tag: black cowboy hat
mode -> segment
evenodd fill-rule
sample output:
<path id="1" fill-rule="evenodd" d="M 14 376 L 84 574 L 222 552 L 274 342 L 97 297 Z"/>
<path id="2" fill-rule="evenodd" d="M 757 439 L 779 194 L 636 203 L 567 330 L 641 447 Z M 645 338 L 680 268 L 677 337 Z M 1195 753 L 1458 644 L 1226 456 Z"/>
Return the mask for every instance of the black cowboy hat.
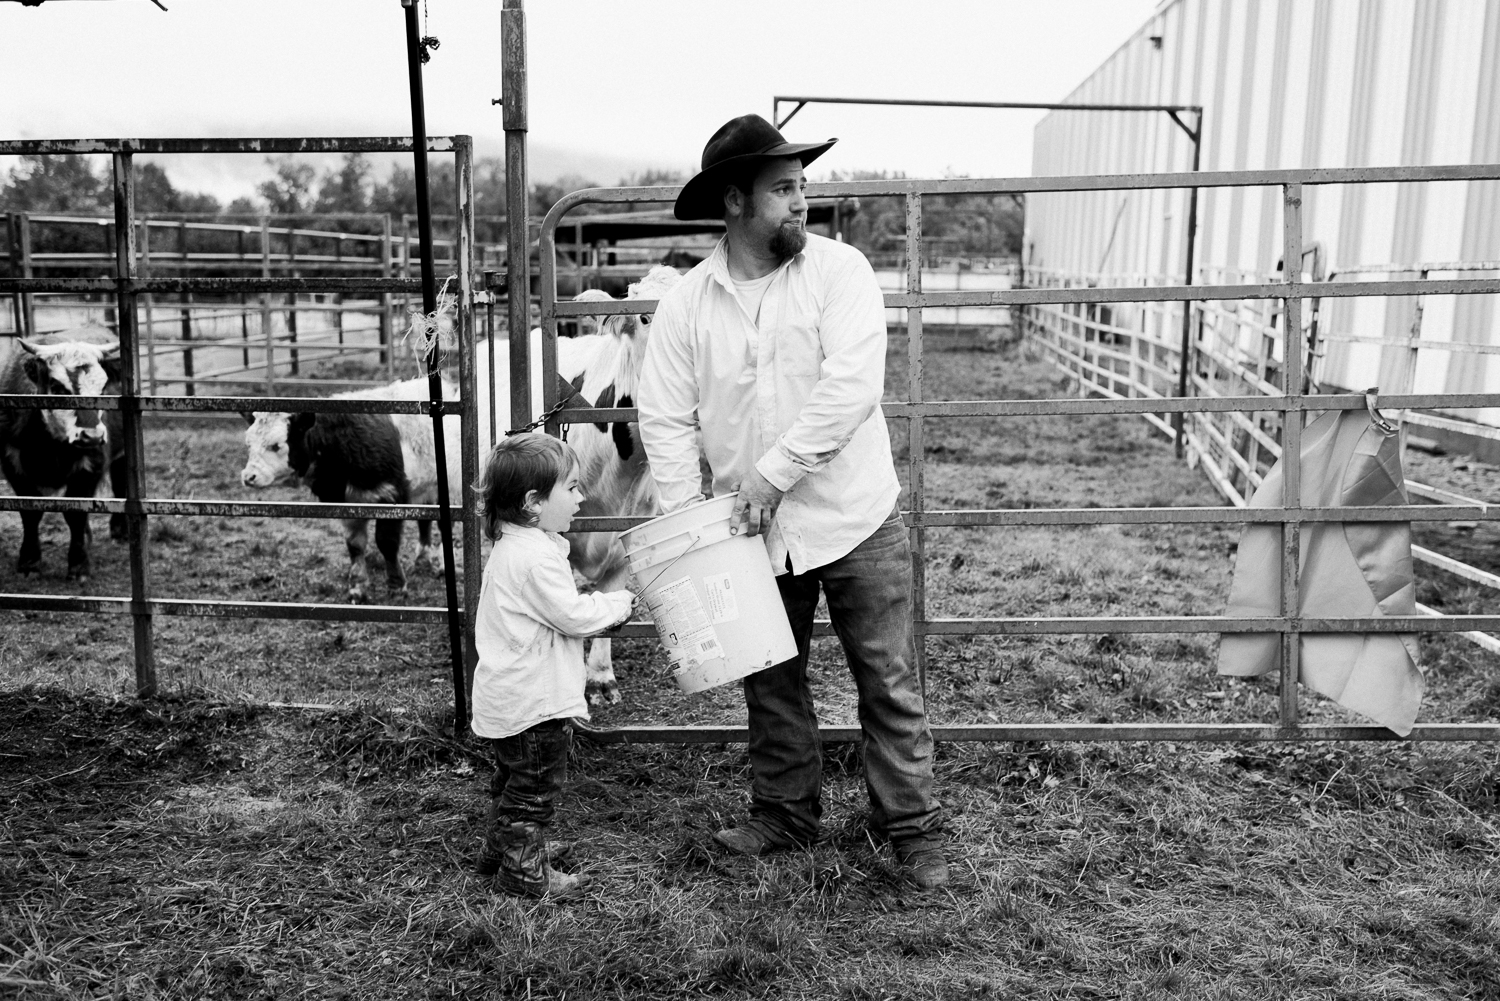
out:
<path id="1" fill-rule="evenodd" d="M 703 152 L 700 172 L 687 182 L 679 194 L 674 207 L 674 216 L 680 220 L 719 219 L 724 215 L 723 194 L 724 186 L 735 170 L 762 159 L 798 157 L 805 167 L 832 146 L 838 139 L 830 139 L 821 143 L 789 144 L 774 126 L 759 115 L 750 114 L 733 119 L 720 128 L 710 139 Z"/>

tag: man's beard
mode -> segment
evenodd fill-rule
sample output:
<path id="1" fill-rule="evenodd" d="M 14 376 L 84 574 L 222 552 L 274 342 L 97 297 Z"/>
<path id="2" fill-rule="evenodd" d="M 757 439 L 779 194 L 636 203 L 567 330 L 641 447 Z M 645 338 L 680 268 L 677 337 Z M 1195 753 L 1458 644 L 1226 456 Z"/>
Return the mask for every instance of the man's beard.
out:
<path id="1" fill-rule="evenodd" d="M 807 241 L 806 232 L 803 226 L 790 222 L 786 222 L 779 226 L 771 238 L 769 244 L 769 249 L 775 257 L 782 259 L 794 256 L 803 250 Z"/>

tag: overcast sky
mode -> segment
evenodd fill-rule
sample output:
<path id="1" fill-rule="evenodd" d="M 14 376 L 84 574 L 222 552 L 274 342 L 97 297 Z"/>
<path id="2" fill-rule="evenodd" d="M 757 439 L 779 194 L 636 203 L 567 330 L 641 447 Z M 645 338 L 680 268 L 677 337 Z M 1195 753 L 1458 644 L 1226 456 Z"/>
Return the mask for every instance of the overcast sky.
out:
<path id="1" fill-rule="evenodd" d="M 1156 0 L 533 0 L 527 4 L 533 177 L 576 171 L 604 184 L 647 166 L 694 170 L 705 140 L 726 119 L 752 110 L 769 117 L 774 94 L 1014 101 L 1059 101 L 1151 17 Z M 166 14 L 147 0 L 49 0 L 36 9 L 0 0 L 0 136 L 12 138 L 377 135 L 410 134 L 402 10 L 398 0 L 165 0 Z M 902 170 L 914 175 L 1012 176 L 1030 174 L 1031 131 L 1042 112 L 808 106 L 785 129 L 792 141 L 840 137 L 814 171 L 860 168 Z M 427 31 L 442 41 L 425 74 L 429 133 L 471 133 L 482 156 L 501 153 L 500 74 L 500 0 L 427 0 Z M 179 185 L 229 198 L 249 192 L 266 170 L 263 157 L 174 158 L 162 161 Z"/>

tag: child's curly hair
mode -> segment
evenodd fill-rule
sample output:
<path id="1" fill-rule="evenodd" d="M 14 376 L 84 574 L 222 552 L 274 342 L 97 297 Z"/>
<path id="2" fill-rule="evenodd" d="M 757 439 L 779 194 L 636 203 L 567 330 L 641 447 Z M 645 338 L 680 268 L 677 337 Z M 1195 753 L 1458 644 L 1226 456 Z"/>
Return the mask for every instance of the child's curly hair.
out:
<path id="1" fill-rule="evenodd" d="M 533 490 L 544 497 L 579 464 L 577 454 L 566 442 L 540 432 L 511 435 L 497 443 L 486 460 L 483 472 L 475 486 L 483 499 L 483 527 L 486 537 L 493 541 L 501 537 L 504 522 L 527 527 L 534 524 L 536 519 L 525 511 L 524 504 L 528 492 Z"/>

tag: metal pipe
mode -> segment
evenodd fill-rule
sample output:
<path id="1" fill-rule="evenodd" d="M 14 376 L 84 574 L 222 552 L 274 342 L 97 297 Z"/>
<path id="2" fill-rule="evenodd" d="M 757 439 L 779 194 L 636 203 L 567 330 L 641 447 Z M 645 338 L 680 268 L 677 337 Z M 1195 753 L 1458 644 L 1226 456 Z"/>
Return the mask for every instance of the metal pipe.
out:
<path id="1" fill-rule="evenodd" d="M 1164 412 L 1280 412 L 1294 408 L 1285 397 L 1172 397 L 1009 400 L 989 401 L 939 401 L 916 404 L 901 402 L 881 403 L 886 418 L 935 417 L 1013 417 L 1098 414 L 1144 414 Z M 338 413 L 430 413 L 430 402 L 313 398 L 216 397 L 145 397 L 138 404 L 143 411 L 196 412 L 234 412 L 272 409 Z M 1392 409 L 1422 408 L 1483 409 L 1500 407 L 1500 393 L 1432 394 L 1381 396 L 1382 406 Z M 118 397 L 100 396 L 0 394 L 0 406 L 27 408 L 85 407 L 92 409 L 119 409 Z M 635 408 L 571 408 L 558 412 L 563 423 L 603 423 L 637 420 Z M 1313 411 L 1365 409 L 1366 403 L 1361 394 L 1304 397 L 1300 409 Z M 304 380 L 310 382 L 341 384 L 336 380 Z"/>
<path id="2" fill-rule="evenodd" d="M 1089 302 L 1224 301 L 1246 299 L 1282 299 L 1288 295 L 1282 282 L 1237 285 L 1074 287 L 885 294 L 886 308 L 1032 305 Z M 167 278 L 126 280 L 123 288 L 134 293 L 192 291 L 230 294 L 267 290 L 309 292 L 336 291 L 412 291 L 419 288 L 418 280 L 370 278 Z M 1298 298 L 1333 298 L 1500 293 L 1500 277 L 1477 279 L 1439 279 L 1369 282 L 1309 282 L 1299 285 Z M 52 278 L 17 279 L 0 277 L 0 292 L 115 292 L 120 285 L 114 279 Z M 554 302 L 555 317 L 636 313 L 655 308 L 656 300 L 641 299 L 609 302 Z"/>
<path id="3" fill-rule="evenodd" d="M 1188 394 L 1188 377 L 1192 367 L 1192 347 L 1191 336 L 1192 302 L 1184 299 L 1179 356 L 1179 375 L 1177 396 L 1185 398 Z M 1189 190 L 1189 205 L 1185 248 L 1184 287 L 1192 286 L 1194 282 L 1194 255 L 1197 226 L 1198 188 L 1194 187 Z M 1192 172 L 1197 173 L 1199 169 L 1201 146 L 1202 109 L 1197 109 L 1194 129 L 1189 134 L 1193 147 Z M 1179 411 L 1174 417 L 1173 422 L 1175 454 L 1180 460 L 1184 455 L 1183 433 L 1185 419 Z"/>
<path id="4" fill-rule="evenodd" d="M 19 248 L 20 271 L 22 279 L 31 279 L 34 275 L 32 258 L 30 220 L 28 213 L 22 212 L 17 215 L 18 225 L 17 229 Z M 37 336 L 34 299 L 30 293 L 22 290 L 20 296 L 22 319 L 22 329 L 26 337 L 32 338 Z"/>
<path id="5" fill-rule="evenodd" d="M 477 622 L 480 595 L 482 590 L 483 565 L 480 559 L 482 499 L 475 486 L 479 478 L 479 444 L 477 378 L 475 367 L 476 328 L 474 302 L 473 250 L 474 244 L 473 153 L 467 137 L 458 137 L 464 141 L 456 143 L 456 194 L 455 263 L 457 279 L 457 314 L 455 328 L 458 340 L 461 423 L 461 499 L 463 526 L 463 546 L 466 553 L 464 591 L 466 622 Z M 472 692 L 473 673 L 478 662 L 473 628 L 467 630 L 464 654 L 466 693 Z"/>
<path id="6" fill-rule="evenodd" d="M 1209 524 L 1352 523 L 1481 521 L 1500 522 L 1500 506 L 1443 504 L 1368 507 L 1266 508 L 1230 507 L 1178 508 L 1093 508 L 903 511 L 903 517 L 911 527 L 946 528 L 1151 524 L 1176 525 Z M 142 513 L 187 516 L 273 517 L 322 519 L 347 518 L 401 520 L 437 518 L 438 505 L 326 504 L 319 502 L 280 502 L 147 499 L 140 501 Z M 123 499 L 38 496 L 0 496 L 0 511 L 122 513 L 128 509 Z M 574 520 L 575 532 L 619 532 L 651 520 L 643 516 L 581 517 Z M 450 511 L 465 510 L 455 505 Z"/>
<path id="7" fill-rule="evenodd" d="M 147 546 L 147 517 L 140 504 L 144 493 L 146 459 L 140 410 L 140 358 L 137 334 L 136 294 L 125 289 L 126 281 L 135 277 L 136 265 L 133 193 L 134 189 L 133 165 L 130 153 L 117 153 L 112 157 L 116 247 L 115 272 L 121 286 L 116 298 L 120 354 L 121 390 L 119 399 L 123 429 L 126 476 L 125 516 L 130 557 L 131 596 L 129 609 L 132 619 L 137 696 L 153 696 L 157 689 L 152 612 L 150 602 L 149 552 Z"/>
<path id="8" fill-rule="evenodd" d="M 1274 725 L 1247 723 L 1196 724 L 1188 723 L 1080 724 L 1061 723 L 937 725 L 930 728 L 934 741 L 978 742 L 1043 741 L 1124 741 L 1221 742 L 1357 740 L 1392 741 L 1401 739 L 1384 727 L 1351 725 L 1304 725 L 1288 730 Z M 651 744 L 682 745 L 748 743 L 748 728 L 734 726 L 631 726 L 614 728 L 578 727 L 580 737 L 595 744 Z M 1456 724 L 1416 724 L 1406 741 L 1500 741 L 1500 724 L 1460 723 Z M 859 726 L 823 725 L 817 731 L 821 743 L 856 743 L 864 738 Z"/>
<path id="9" fill-rule="evenodd" d="M 275 384 L 275 340 L 269 290 L 263 290 L 260 295 L 260 314 L 261 334 L 265 342 L 264 352 L 265 374 L 265 394 L 273 397 Z M 270 281 L 270 235 L 269 216 L 262 215 L 260 222 L 261 277 L 264 281 Z"/>
<path id="10" fill-rule="evenodd" d="M 1298 342 L 1301 328 L 1301 297 L 1292 294 L 1283 301 L 1283 394 L 1291 408 L 1283 412 L 1281 449 L 1283 477 L 1282 508 L 1296 513 L 1301 506 L 1302 356 Z M 1296 293 L 1301 278 L 1302 210 L 1302 188 L 1300 184 L 1287 184 L 1283 191 L 1283 246 L 1284 276 L 1289 292 Z M 1300 610 L 1300 562 L 1301 520 L 1288 520 L 1282 528 L 1281 565 L 1281 612 L 1286 617 L 1296 616 Z M 1296 627 L 1282 637 L 1280 676 L 1279 718 L 1282 727 L 1292 727 L 1297 723 L 1299 711 L 1298 692 L 1301 644 Z"/>
<path id="11" fill-rule="evenodd" d="M 444 574 L 448 613 L 448 628 L 454 687 L 455 737 L 461 739 L 467 728 L 468 720 L 462 635 L 463 629 L 458 603 L 452 519 L 449 509 L 449 493 L 442 416 L 444 412 L 437 343 L 435 339 L 427 351 L 426 362 L 431 402 L 438 490 L 439 522 L 444 560 Z M 437 302 L 433 254 L 432 224 L 427 165 L 427 147 L 421 61 L 422 50 L 416 0 L 402 0 L 405 17 L 413 138 L 412 142 L 421 257 L 421 277 L 423 312 L 430 316 L 436 312 Z"/>
<path id="12" fill-rule="evenodd" d="M 529 348 L 530 310 L 530 267 L 528 216 L 529 201 L 527 151 L 528 113 L 526 23 L 523 0 L 503 0 L 502 19 L 502 122 L 505 138 L 507 210 L 507 275 L 510 402 L 509 427 L 520 427 L 530 422 L 532 409 Z M 544 248 L 539 261 L 546 283 L 550 261 Z M 544 394 L 552 389 L 544 378 Z M 542 317 L 544 330 L 548 318 Z"/>
<path id="13" fill-rule="evenodd" d="M 911 99 L 886 99 L 798 96 L 773 96 L 773 122 L 779 130 L 808 103 L 868 105 L 1043 110 L 1157 112 L 1201 111 L 1200 106 L 1188 105 L 1096 104 L 1080 103 L 946 101 Z M 785 118 L 777 119 L 780 104 L 794 102 L 796 106 Z"/>
<path id="14" fill-rule="evenodd" d="M 66 153 L 112 154 L 117 152 L 162 154 L 173 153 L 244 153 L 257 155 L 295 153 L 414 152 L 414 143 L 411 137 L 270 137 L 266 138 L 120 138 L 114 139 L 8 140 L 0 141 L 0 155 L 32 155 Z M 452 137 L 426 137 L 425 147 L 428 152 L 453 152 Z M 363 218 L 367 213 L 345 214 Z"/>
<path id="15" fill-rule="evenodd" d="M 925 506 L 924 468 L 925 458 L 923 417 L 918 413 L 908 420 L 908 496 L 914 519 L 908 528 L 912 577 L 912 610 L 915 620 L 925 619 L 926 592 L 925 583 L 925 534 L 914 520 L 920 518 Z M 908 294 L 920 294 L 922 290 L 920 239 L 922 211 L 922 195 L 909 193 L 906 197 L 906 281 Z M 919 405 L 923 402 L 923 325 L 922 308 L 919 304 L 907 311 L 908 396 L 911 403 Z M 914 638 L 920 689 L 925 703 L 927 664 L 925 639 L 919 635 Z"/>

